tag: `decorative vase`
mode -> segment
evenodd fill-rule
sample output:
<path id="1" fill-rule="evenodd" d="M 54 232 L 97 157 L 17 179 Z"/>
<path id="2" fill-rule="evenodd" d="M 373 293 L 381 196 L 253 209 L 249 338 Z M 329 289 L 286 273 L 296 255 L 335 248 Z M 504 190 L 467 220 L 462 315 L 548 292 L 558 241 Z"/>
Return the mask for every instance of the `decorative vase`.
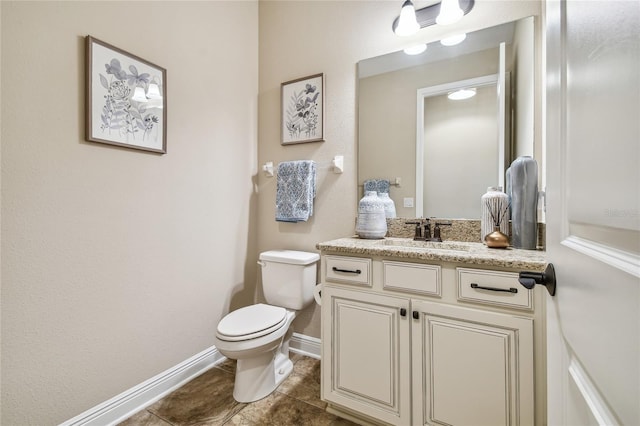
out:
<path id="1" fill-rule="evenodd" d="M 510 168 L 510 180 L 512 227 L 512 246 L 516 248 L 536 250 L 537 246 L 537 212 L 538 186 L 537 163 L 531 156 L 522 156 L 513 161 Z"/>
<path id="2" fill-rule="evenodd" d="M 507 248 L 509 245 L 509 237 L 500 231 L 500 227 L 496 226 L 494 229 L 494 231 L 488 234 L 484 237 L 484 241 L 489 248 Z"/>
<path id="3" fill-rule="evenodd" d="M 386 218 L 396 218 L 396 210 L 394 201 L 390 198 L 388 193 L 384 192 L 379 192 L 378 196 L 382 201 L 384 205 L 385 214 Z"/>
<path id="4" fill-rule="evenodd" d="M 376 191 L 367 191 L 364 197 L 359 201 L 358 212 L 358 217 L 356 227 L 356 233 L 360 238 L 369 239 L 381 239 L 386 235 L 387 227 L 385 211 L 383 201 L 377 195 Z"/>
<path id="5" fill-rule="evenodd" d="M 481 198 L 481 209 L 482 213 L 481 220 L 481 238 L 483 241 L 486 236 L 494 231 L 495 226 L 505 235 L 509 235 L 509 199 L 508 195 L 501 191 L 501 187 L 489 187 L 486 192 Z"/>

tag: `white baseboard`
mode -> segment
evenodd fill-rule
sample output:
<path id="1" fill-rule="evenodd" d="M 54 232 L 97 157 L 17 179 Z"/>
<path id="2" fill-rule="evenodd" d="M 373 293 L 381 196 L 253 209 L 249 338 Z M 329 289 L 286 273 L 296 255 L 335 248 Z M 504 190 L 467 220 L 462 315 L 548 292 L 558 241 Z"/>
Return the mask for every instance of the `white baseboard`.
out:
<path id="1" fill-rule="evenodd" d="M 155 402 L 225 359 L 214 346 L 212 346 L 175 366 L 136 386 L 100 404 L 61 424 L 60 426 L 100 426 L 117 424 L 151 404 Z"/>
<path id="2" fill-rule="evenodd" d="M 320 359 L 321 355 L 321 340 L 317 338 L 296 333 L 294 333 L 290 341 L 290 345 L 289 347 L 290 351 L 311 357 L 311 358 Z"/>
<path id="3" fill-rule="evenodd" d="M 214 346 L 212 346 L 175 366 L 136 386 L 96 406 L 59 425 L 62 426 L 95 426 L 114 425 L 126 419 L 132 415 L 157 401 L 225 359 Z M 314 358 L 320 359 L 320 339 L 296 333 L 293 333 L 290 343 L 290 351 Z"/>

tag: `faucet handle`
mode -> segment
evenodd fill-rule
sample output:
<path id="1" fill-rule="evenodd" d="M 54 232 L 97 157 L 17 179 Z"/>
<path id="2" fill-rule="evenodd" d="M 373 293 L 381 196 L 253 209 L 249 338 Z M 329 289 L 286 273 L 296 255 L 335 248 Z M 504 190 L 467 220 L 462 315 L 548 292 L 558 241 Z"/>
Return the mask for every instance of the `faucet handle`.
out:
<path id="1" fill-rule="evenodd" d="M 442 241 L 441 234 L 441 226 L 452 226 L 452 223 L 450 223 L 436 222 L 434 229 L 434 233 L 433 238 L 441 242 Z"/>
<path id="2" fill-rule="evenodd" d="M 436 222 L 436 227 L 445 226 L 452 226 L 452 224 L 450 221 L 449 223 L 445 222 Z"/>
<path id="3" fill-rule="evenodd" d="M 427 241 L 431 240 L 431 225 L 430 220 L 429 218 L 425 218 L 424 223 L 424 237 Z"/>
<path id="4" fill-rule="evenodd" d="M 409 221 L 404 223 L 407 224 L 412 224 L 416 225 L 415 227 L 414 236 L 413 240 L 424 240 L 424 238 L 422 235 L 421 224 L 422 226 L 422 220 L 418 220 L 420 221 Z"/>

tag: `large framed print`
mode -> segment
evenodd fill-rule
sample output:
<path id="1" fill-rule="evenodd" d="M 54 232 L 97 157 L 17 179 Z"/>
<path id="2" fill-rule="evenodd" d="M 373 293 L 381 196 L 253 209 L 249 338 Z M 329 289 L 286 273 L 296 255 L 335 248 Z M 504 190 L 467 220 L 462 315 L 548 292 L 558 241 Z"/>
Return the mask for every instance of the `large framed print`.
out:
<path id="1" fill-rule="evenodd" d="M 86 36 L 86 137 L 88 141 L 159 153 L 166 153 L 167 107 L 166 74 L 165 69 L 130 53 L 90 36 Z"/>
<path id="2" fill-rule="evenodd" d="M 281 88 L 281 114 L 281 145 L 324 141 L 323 133 L 324 115 L 324 73 L 314 75 L 282 83 Z"/>

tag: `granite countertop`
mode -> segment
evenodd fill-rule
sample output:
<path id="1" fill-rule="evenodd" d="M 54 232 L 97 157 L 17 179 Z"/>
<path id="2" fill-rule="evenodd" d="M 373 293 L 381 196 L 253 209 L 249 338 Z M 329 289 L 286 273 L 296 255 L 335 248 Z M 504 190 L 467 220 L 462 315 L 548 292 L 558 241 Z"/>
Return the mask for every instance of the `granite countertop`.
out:
<path id="1" fill-rule="evenodd" d="M 406 259 L 429 260 L 499 267 L 539 272 L 544 271 L 546 264 L 546 256 L 544 251 L 516 249 L 512 248 L 502 249 L 494 249 L 488 248 L 482 243 L 469 242 L 447 241 L 440 243 L 417 241 L 407 238 L 362 239 L 355 236 L 318 243 L 316 246 L 319 250 L 344 254 L 355 254 Z"/>

